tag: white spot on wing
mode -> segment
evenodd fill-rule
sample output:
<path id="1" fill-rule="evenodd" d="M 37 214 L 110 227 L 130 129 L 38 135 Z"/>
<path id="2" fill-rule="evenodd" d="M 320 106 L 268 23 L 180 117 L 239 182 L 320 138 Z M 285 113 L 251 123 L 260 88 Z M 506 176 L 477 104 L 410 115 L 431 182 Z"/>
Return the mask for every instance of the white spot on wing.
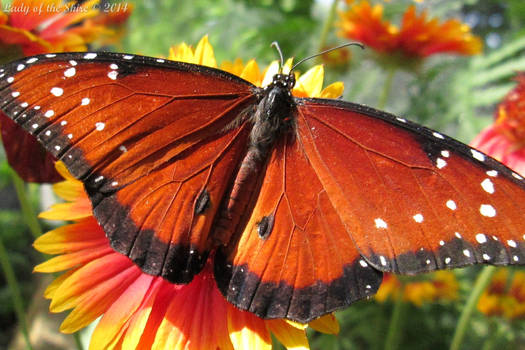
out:
<path id="1" fill-rule="evenodd" d="M 462 237 L 460 233 L 459 232 L 455 232 L 455 236 L 459 239 L 462 239 Z"/>
<path id="2" fill-rule="evenodd" d="M 118 68 L 118 65 L 114 63 L 110 64 L 110 69 L 115 70 L 119 69 Z"/>
<path id="3" fill-rule="evenodd" d="M 55 114 L 53 110 L 49 110 L 47 111 L 46 111 L 44 115 L 46 118 L 50 118 Z"/>
<path id="4" fill-rule="evenodd" d="M 20 96 L 20 92 L 16 91 L 12 92 L 11 96 L 15 98 L 19 96 Z"/>
<path id="5" fill-rule="evenodd" d="M 483 259 L 486 260 L 490 260 L 490 256 L 488 254 L 484 253 L 483 255 Z"/>
<path id="6" fill-rule="evenodd" d="M 96 130 L 101 131 L 105 128 L 105 123 L 101 122 L 98 122 L 95 124 Z"/>
<path id="7" fill-rule="evenodd" d="M 71 133 L 66 136 L 70 139 L 74 138 L 73 137 L 73 133 L 72 135 Z"/>
<path id="8" fill-rule="evenodd" d="M 38 125 L 39 124 L 36 123 L 32 124 L 32 128 L 35 129 L 39 128 L 38 127 Z"/>
<path id="9" fill-rule="evenodd" d="M 23 102 L 23 104 L 22 102 L 20 106 L 23 108 L 24 108 L 28 107 L 28 103 L 27 102 Z"/>
<path id="10" fill-rule="evenodd" d="M 494 186 L 491 180 L 487 178 L 481 182 L 481 185 L 484 191 L 490 194 L 493 194 L 494 192 Z"/>
<path id="11" fill-rule="evenodd" d="M 471 149 L 472 157 L 482 162 L 486 161 L 485 160 L 485 156 L 477 150 Z"/>
<path id="12" fill-rule="evenodd" d="M 53 87 L 50 91 L 54 96 L 58 97 L 64 94 L 62 93 L 64 92 L 62 88 L 57 87 Z"/>
<path id="13" fill-rule="evenodd" d="M 414 221 L 416 221 L 418 223 L 422 223 L 424 219 L 423 215 L 418 213 L 419 214 L 414 215 L 413 217 Z"/>
<path id="14" fill-rule="evenodd" d="M 104 176 L 97 176 L 99 177 L 95 178 L 94 182 L 97 183 L 103 180 L 104 178 Z"/>
<path id="15" fill-rule="evenodd" d="M 388 225 L 387 224 L 384 220 L 380 218 L 376 218 L 375 220 L 374 218 L 375 226 L 378 228 L 386 229 Z"/>
<path id="16" fill-rule="evenodd" d="M 456 210 L 457 208 L 457 207 L 456 203 L 452 200 L 448 200 L 446 203 L 446 206 L 451 210 Z"/>
<path id="17" fill-rule="evenodd" d="M 134 56 L 132 55 L 125 55 L 121 58 L 128 60 L 134 59 L 133 58 Z"/>
<path id="18" fill-rule="evenodd" d="M 67 121 L 63 120 L 65 121 L 61 121 L 60 124 L 62 126 L 63 126 L 67 125 Z"/>
<path id="19" fill-rule="evenodd" d="M 76 66 L 77 64 L 78 63 L 74 60 L 70 60 L 69 62 L 72 66 Z"/>
<path id="20" fill-rule="evenodd" d="M 398 122 L 406 123 L 406 119 L 398 117 L 396 117 L 396 120 L 400 121 Z"/>
<path id="21" fill-rule="evenodd" d="M 380 256 L 379 259 L 380 257 L 380 261 L 381 265 L 386 266 L 387 264 L 387 262 L 384 256 Z"/>
<path id="22" fill-rule="evenodd" d="M 444 136 L 437 132 L 433 132 L 432 135 L 437 138 L 442 139 L 444 139 Z"/>
<path id="23" fill-rule="evenodd" d="M 439 243 L 440 246 L 444 246 L 445 244 L 446 243 L 442 240 L 440 240 Z"/>
<path id="24" fill-rule="evenodd" d="M 480 212 L 483 216 L 490 217 L 495 217 L 496 215 L 496 211 L 494 207 L 492 205 L 488 204 L 482 204 L 480 207 Z"/>
<path id="25" fill-rule="evenodd" d="M 64 72 L 64 76 L 70 78 L 68 77 L 73 77 L 76 73 L 76 69 L 73 67 L 71 67 L 67 69 Z"/>
<path id="26" fill-rule="evenodd" d="M 58 145 L 55 145 L 54 147 L 56 151 L 58 151 L 62 148 Z"/>
<path id="27" fill-rule="evenodd" d="M 475 237 L 477 242 L 481 244 L 485 243 L 487 242 L 487 238 L 485 234 L 481 233 L 477 233 Z"/>
<path id="28" fill-rule="evenodd" d="M 26 61 L 26 63 L 31 64 L 39 60 L 37 59 L 39 58 L 33 57 L 29 59 Z"/>
<path id="29" fill-rule="evenodd" d="M 97 54 L 95 53 L 88 53 L 84 55 L 84 59 L 93 59 L 97 57 Z"/>
<path id="30" fill-rule="evenodd" d="M 8 83 L 12 83 L 14 81 L 14 77 L 8 77 L 7 80 Z"/>
<path id="31" fill-rule="evenodd" d="M 90 99 L 86 97 L 87 98 L 83 98 L 81 102 L 81 105 L 84 106 L 89 104 L 90 103 Z"/>
<path id="32" fill-rule="evenodd" d="M 45 57 L 50 58 L 56 57 L 56 54 L 46 54 Z"/>
<path id="33" fill-rule="evenodd" d="M 447 163 L 444 159 L 440 158 L 437 158 L 436 163 L 437 168 L 441 169 L 445 167 L 447 164 Z"/>
<path id="34" fill-rule="evenodd" d="M 470 257 L 471 255 L 470 251 L 468 249 L 464 249 L 463 252 L 463 253 L 466 257 Z"/>
<path id="35" fill-rule="evenodd" d="M 515 248 L 517 248 L 517 243 L 513 240 L 508 240 L 507 243 L 510 247 Z"/>
<path id="36" fill-rule="evenodd" d="M 442 150 L 441 153 L 442 156 L 446 158 L 450 157 L 450 152 L 447 150 Z"/>
<path id="37" fill-rule="evenodd" d="M 115 80 L 117 79 L 118 72 L 116 71 L 110 71 L 107 75 L 110 79 Z"/>
<path id="38" fill-rule="evenodd" d="M 445 264 L 449 264 L 451 262 L 451 258 L 450 257 L 446 257 L 445 260 Z"/>
<path id="39" fill-rule="evenodd" d="M 38 105 L 37 105 L 33 107 L 35 111 L 36 110 L 40 110 L 41 107 Z"/>
<path id="40" fill-rule="evenodd" d="M 17 71 L 20 71 L 24 69 L 25 67 L 25 65 L 23 64 L 19 64 L 17 67 Z"/>
<path id="41" fill-rule="evenodd" d="M 123 152 L 127 152 L 127 148 L 123 145 L 121 145 L 120 147 L 119 145 L 119 150 Z"/>
<path id="42" fill-rule="evenodd" d="M 160 63 L 164 63 L 166 61 L 163 59 L 157 59 L 156 61 Z"/>
<path id="43" fill-rule="evenodd" d="M 369 265 L 362 259 L 360 259 L 359 262 L 362 267 L 366 267 Z"/>
<path id="44" fill-rule="evenodd" d="M 523 177 L 518 174 L 514 172 L 513 171 L 512 176 L 519 180 L 523 180 Z"/>
<path id="45" fill-rule="evenodd" d="M 491 177 L 497 177 L 498 173 L 496 170 L 490 170 L 486 172 L 487 175 Z"/>

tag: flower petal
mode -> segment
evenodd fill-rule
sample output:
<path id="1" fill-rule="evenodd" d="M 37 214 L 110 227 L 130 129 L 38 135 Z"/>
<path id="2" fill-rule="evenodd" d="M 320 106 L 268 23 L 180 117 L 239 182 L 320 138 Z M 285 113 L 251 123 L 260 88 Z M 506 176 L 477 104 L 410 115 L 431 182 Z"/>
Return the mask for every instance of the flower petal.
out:
<path id="1" fill-rule="evenodd" d="M 336 318 L 333 314 L 328 314 L 317 319 L 313 321 L 309 322 L 308 326 L 320 332 L 327 334 L 332 334 L 336 335 L 340 332 L 340 327 L 338 322 Z"/>
<path id="2" fill-rule="evenodd" d="M 90 344 L 90 348 L 95 349 L 107 349 L 119 341 L 121 330 L 142 304 L 143 300 L 152 284 L 155 277 L 145 274 L 141 274 L 136 280 L 127 287 L 113 304 L 106 311 L 99 322 L 92 336 Z"/>
<path id="3" fill-rule="evenodd" d="M 255 316 L 254 314 L 236 309 L 233 305 L 228 304 L 228 310 L 227 314 L 228 320 L 228 328 L 230 335 L 230 339 L 235 349 L 271 350 L 272 346 L 272 343 L 270 335 L 263 320 Z"/>
<path id="4" fill-rule="evenodd" d="M 306 336 L 306 325 L 294 326 L 290 323 L 283 319 L 277 319 L 275 320 L 267 320 L 266 323 L 268 329 L 277 339 L 281 343 L 289 350 L 304 350 L 309 348 L 308 340 Z"/>

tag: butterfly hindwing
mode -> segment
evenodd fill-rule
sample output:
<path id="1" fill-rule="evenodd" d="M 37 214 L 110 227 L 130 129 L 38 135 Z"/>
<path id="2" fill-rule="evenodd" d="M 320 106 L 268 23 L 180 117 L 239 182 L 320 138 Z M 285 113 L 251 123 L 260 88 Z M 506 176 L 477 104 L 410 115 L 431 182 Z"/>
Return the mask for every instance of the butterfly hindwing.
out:
<path id="1" fill-rule="evenodd" d="M 306 322 L 319 316 L 343 307 L 355 301 L 375 293 L 381 281 L 381 273 L 368 265 L 360 255 L 308 160 L 300 142 L 292 133 L 280 141 L 271 155 L 255 205 L 247 223 L 234 242 L 217 252 L 215 276 L 219 287 L 228 300 L 240 308 L 251 311 L 264 318 L 288 318 L 302 322 Z"/>
<path id="2" fill-rule="evenodd" d="M 411 274 L 445 268 L 459 267 L 476 263 L 507 264 L 523 264 L 525 260 L 525 217 L 525 187 L 521 177 L 493 159 L 455 140 L 401 118 L 361 106 L 340 101 L 311 99 L 300 102 L 297 123 L 299 136 L 303 143 L 306 154 L 336 210 L 360 252 L 373 266 L 383 271 Z"/>
<path id="3" fill-rule="evenodd" d="M 6 114 L 39 139 L 49 152 L 64 162 L 72 174 L 82 181 L 92 201 L 94 213 L 115 249 L 127 255 L 146 272 L 164 277 L 174 283 L 188 282 L 201 268 L 212 245 L 209 235 L 210 227 L 224 192 L 243 155 L 249 130 L 239 117 L 253 102 L 252 85 L 227 73 L 209 68 L 131 55 L 104 53 L 70 53 L 32 57 L 6 66 L 0 85 L 0 101 Z"/>

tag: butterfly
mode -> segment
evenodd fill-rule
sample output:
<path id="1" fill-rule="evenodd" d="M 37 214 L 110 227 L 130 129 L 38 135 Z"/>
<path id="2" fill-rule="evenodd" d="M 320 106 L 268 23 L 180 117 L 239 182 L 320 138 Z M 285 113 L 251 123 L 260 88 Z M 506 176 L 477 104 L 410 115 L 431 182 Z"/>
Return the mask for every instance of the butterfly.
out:
<path id="1" fill-rule="evenodd" d="M 343 100 L 292 97 L 294 74 L 276 74 L 268 87 L 260 88 L 232 74 L 204 66 L 121 53 L 88 52 L 40 55 L 13 62 L 0 68 L 0 110 L 34 136 L 84 184 L 97 219 L 115 250 L 128 256 L 144 272 L 177 283 L 189 283 L 209 258 L 213 258 L 215 279 L 221 292 L 234 305 L 264 318 L 283 318 L 306 322 L 376 293 L 384 272 L 413 274 L 480 263 L 500 265 L 525 264 L 525 183 L 521 176 L 488 156 L 445 135 L 393 115 Z"/>

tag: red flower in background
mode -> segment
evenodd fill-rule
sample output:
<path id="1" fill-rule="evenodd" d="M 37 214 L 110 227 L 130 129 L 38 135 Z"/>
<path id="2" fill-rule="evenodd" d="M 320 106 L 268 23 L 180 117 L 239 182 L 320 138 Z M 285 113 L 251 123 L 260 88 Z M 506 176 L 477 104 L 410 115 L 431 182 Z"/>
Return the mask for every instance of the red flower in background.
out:
<path id="1" fill-rule="evenodd" d="M 88 1 L 73 8 L 73 3 L 64 3 L 60 0 L 15 0 L 9 5 L 3 5 L 0 1 L 0 62 L 18 58 L 22 55 L 32 55 L 52 52 L 75 51 L 85 51 L 88 44 L 97 41 L 101 44 L 108 44 L 116 36 L 122 34 L 122 26 L 131 13 L 132 7 L 124 3 L 119 6 L 115 5 L 106 12 L 101 11 L 99 0 Z M 38 143 L 35 138 L 26 132 L 2 113 L 0 113 L 0 124 L 2 139 L 9 164 L 25 182 L 55 182 L 61 179 L 54 166 L 54 158 L 45 151 Z M 0 80 L 5 75 L 0 72 Z"/>
<path id="2" fill-rule="evenodd" d="M 441 23 L 437 18 L 428 19 L 426 11 L 417 14 L 415 6 L 410 6 L 404 14 L 400 28 L 383 19 L 383 6 L 378 4 L 372 7 L 368 1 L 362 1 L 359 3 L 351 6 L 348 11 L 340 13 L 340 35 L 348 39 L 356 40 L 381 53 L 390 54 L 396 53 L 408 58 L 423 58 L 434 54 L 445 53 L 468 55 L 476 54 L 481 52 L 482 44 L 479 38 L 471 34 L 469 27 L 455 18 Z"/>
<path id="3" fill-rule="evenodd" d="M 514 170 L 521 174 L 525 174 L 525 73 L 521 73 L 514 79 L 519 83 L 516 87 L 506 95 L 504 99 L 498 107 L 495 113 L 495 122 L 484 130 L 472 141 L 471 145 L 499 160 Z"/>

